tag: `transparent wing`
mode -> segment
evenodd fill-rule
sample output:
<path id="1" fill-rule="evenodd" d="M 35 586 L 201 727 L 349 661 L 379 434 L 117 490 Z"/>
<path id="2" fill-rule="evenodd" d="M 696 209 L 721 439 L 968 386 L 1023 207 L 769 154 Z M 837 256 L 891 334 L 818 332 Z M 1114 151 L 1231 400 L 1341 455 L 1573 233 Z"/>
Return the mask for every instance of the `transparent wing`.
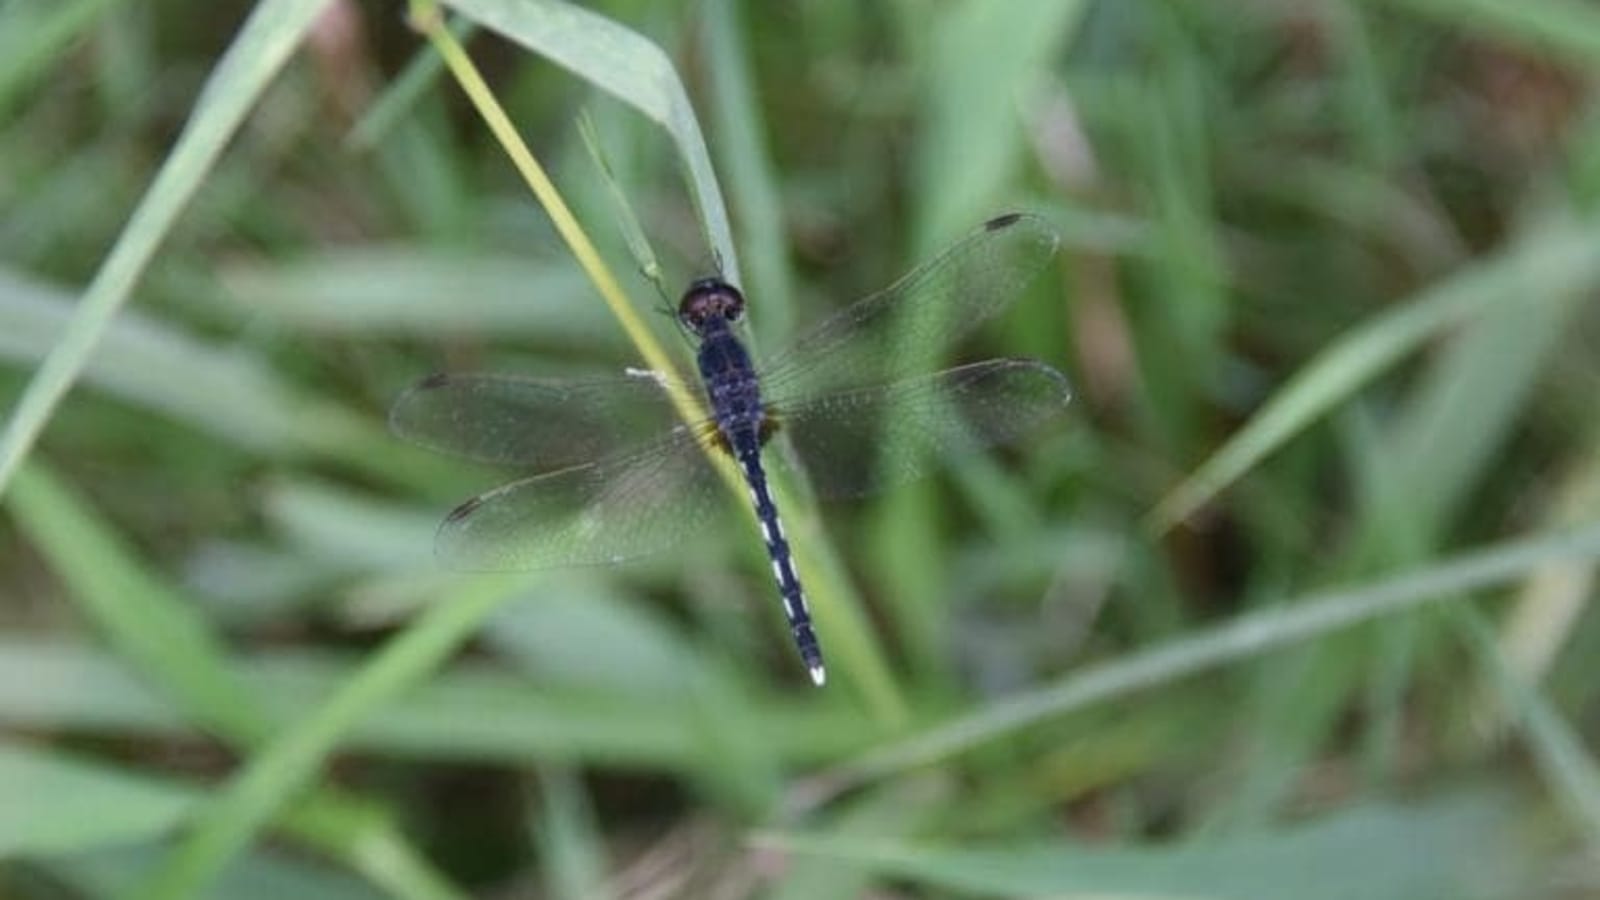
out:
<path id="1" fill-rule="evenodd" d="M 677 421 L 661 379 L 651 374 L 591 379 L 542 379 L 490 374 L 435 374 L 414 385 L 397 399 L 389 415 L 390 428 L 400 436 L 425 448 L 489 463 L 526 466 L 547 471 L 592 462 L 608 454 L 660 435 Z"/>
<path id="2" fill-rule="evenodd" d="M 682 426 L 642 449 L 592 463 L 515 481 L 480 495 L 456 508 L 442 523 L 436 536 L 436 552 L 442 565 L 458 570 L 493 571 L 610 564 L 658 552 L 694 534 L 726 500 L 726 492 L 693 432 Z"/>
<path id="3" fill-rule="evenodd" d="M 775 409 L 781 428 L 816 492 L 826 497 L 858 497 L 919 475 L 932 466 L 993 445 L 1011 443 L 1063 412 L 1072 395 L 1064 375 L 1047 365 L 1029 360 L 995 359 L 967 365 L 887 385 L 833 394 Z"/>
<path id="4" fill-rule="evenodd" d="M 1033 215 L 1015 214 L 992 219 L 932 260 L 914 270 L 883 291 L 863 299 L 820 324 L 762 367 L 762 381 L 768 397 L 776 402 L 791 397 L 895 380 L 930 368 L 953 343 L 1008 304 L 1048 265 L 1059 245 L 1059 235 L 1046 221 Z"/>

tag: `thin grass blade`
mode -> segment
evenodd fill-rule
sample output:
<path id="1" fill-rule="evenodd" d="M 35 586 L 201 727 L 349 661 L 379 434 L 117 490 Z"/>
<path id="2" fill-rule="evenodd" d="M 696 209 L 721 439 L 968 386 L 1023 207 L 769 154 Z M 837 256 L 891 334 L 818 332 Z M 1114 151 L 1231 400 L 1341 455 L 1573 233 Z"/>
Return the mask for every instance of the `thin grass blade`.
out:
<path id="1" fill-rule="evenodd" d="M 444 0 L 447 6 L 554 62 L 635 108 L 667 129 L 686 168 L 694 200 L 712 249 L 721 259 L 724 275 L 737 284 L 740 280 L 736 254 L 721 192 L 701 130 L 682 82 L 667 55 L 655 43 L 613 21 L 579 6 L 548 0 Z"/>
<path id="2" fill-rule="evenodd" d="M 1149 515 L 1148 526 L 1161 533 L 1188 517 L 1259 463 L 1394 364 L 1462 322 L 1499 303 L 1536 303 L 1591 288 L 1600 278 L 1600 231 L 1591 224 L 1574 224 L 1528 234 L 1520 245 L 1468 268 L 1388 312 L 1352 330 L 1313 359 L 1269 399 L 1252 418 L 1192 474 L 1166 495 Z"/>
<path id="3" fill-rule="evenodd" d="M 1249 658 L 1443 598 L 1463 598 L 1467 593 L 1525 577 L 1538 567 L 1562 560 L 1592 559 L 1600 555 L 1600 523 L 1581 528 L 1504 543 L 1359 588 L 1315 594 L 1236 618 L 1233 622 L 1134 655 L 1081 670 L 1054 683 L 987 706 L 982 710 L 875 751 L 823 777 L 834 788 L 954 756 L 1054 717 L 1104 701 L 1160 686 L 1232 662 Z"/>
<path id="4" fill-rule="evenodd" d="M 83 296 L 66 330 L 34 375 L 0 433 L 0 490 L 2 494 L 58 405 L 81 374 L 118 310 L 127 300 L 151 258 L 252 107 L 296 47 L 328 0 L 261 0 L 224 55 L 206 85 L 183 132 Z"/>

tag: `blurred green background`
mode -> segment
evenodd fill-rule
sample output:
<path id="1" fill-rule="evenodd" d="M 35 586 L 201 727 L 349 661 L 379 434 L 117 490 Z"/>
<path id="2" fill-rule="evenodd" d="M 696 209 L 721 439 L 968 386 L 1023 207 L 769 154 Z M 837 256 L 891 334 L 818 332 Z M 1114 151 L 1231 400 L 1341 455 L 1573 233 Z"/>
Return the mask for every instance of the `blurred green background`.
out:
<path id="1" fill-rule="evenodd" d="M 809 554 L 831 682 L 814 691 L 793 657 L 757 537 L 742 517 L 640 566 L 475 579 L 436 570 L 429 547 L 442 513 L 499 477 L 403 446 L 384 431 L 385 408 L 407 383 L 436 370 L 608 373 L 640 361 L 466 96 L 398 3 L 7 0 L 0 7 L 0 405 L 11 416 L 0 453 L 0 897 L 1000 897 L 1412 898 L 1600 896 L 1600 617 L 1590 611 L 1600 498 L 1599 358 L 1600 6 L 1575 0 L 1256 0 L 897 0 L 891 4 L 603 1 L 592 18 L 552 2 L 461 0 L 452 20 L 490 87 L 662 339 L 684 352 L 627 249 L 620 192 L 656 251 L 669 289 L 709 269 L 719 182 L 758 346 L 769 349 L 1000 211 L 1036 210 L 1063 233 L 1059 262 L 970 349 L 1043 359 L 1070 374 L 1077 397 L 1061 428 L 868 503 L 790 512 Z M 61 406 L 17 411 L 25 388 L 77 373 Z"/>

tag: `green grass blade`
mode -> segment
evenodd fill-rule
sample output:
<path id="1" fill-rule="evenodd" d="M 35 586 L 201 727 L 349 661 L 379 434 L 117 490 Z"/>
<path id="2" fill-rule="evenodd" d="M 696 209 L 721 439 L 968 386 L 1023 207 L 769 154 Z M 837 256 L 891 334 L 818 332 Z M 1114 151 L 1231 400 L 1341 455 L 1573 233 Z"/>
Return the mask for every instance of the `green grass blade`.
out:
<path id="1" fill-rule="evenodd" d="M 426 489 L 459 481 L 459 466 L 420 449 L 397 444 L 375 418 L 313 398 L 276 374 L 264 358 L 240 348 L 205 341 L 161 320 L 131 310 L 112 319 L 82 377 L 95 388 L 199 430 L 230 444 L 276 459 L 301 454 L 323 455 L 406 487 Z M 56 288 L 0 268 L 0 359 L 31 365 L 70 325 L 74 312 L 67 296 Z M 419 315 L 409 309 L 397 311 L 375 299 L 365 320 L 399 327 L 397 322 L 416 322 Z M 287 278 L 300 286 L 327 285 L 322 279 L 355 274 L 336 264 L 336 274 L 320 268 Z M 469 281 L 506 274 L 476 270 L 432 272 L 434 278 L 458 276 Z M 429 280 L 412 268 L 390 274 L 405 275 L 426 286 Z M 272 277 L 263 275 L 262 296 L 271 294 Z M 403 293 L 389 301 L 401 305 L 415 296 Z M 360 318 L 359 310 L 344 315 Z"/>
<path id="2" fill-rule="evenodd" d="M 1364 587 L 1314 594 L 1237 618 L 1232 622 L 1122 659 L 1089 667 L 1054 683 L 987 706 L 977 712 L 873 752 L 833 773 L 840 784 L 849 784 L 953 756 L 1043 721 L 1090 705 L 1169 683 L 1193 674 L 1327 634 L 1441 598 L 1454 597 L 1523 577 L 1538 567 L 1554 561 L 1592 558 L 1600 554 L 1600 524 L 1580 529 L 1525 539 L 1466 554 Z"/>
<path id="3" fill-rule="evenodd" d="M 1555 365 L 1563 337 L 1571 333 L 1592 295 L 1588 290 L 1561 292 L 1541 287 L 1538 304 L 1499 304 L 1484 311 L 1431 360 L 1400 415 L 1390 428 L 1388 445 L 1375 454 L 1374 463 L 1390 469 L 1384 480 L 1401 493 L 1405 510 L 1431 544 L 1447 523 L 1454 520 L 1469 497 L 1495 475 L 1494 464 L 1525 426 L 1534 395 Z"/>
<path id="4" fill-rule="evenodd" d="M 1545 298 L 1567 296 L 1600 280 L 1600 232 L 1591 225 L 1573 225 L 1528 234 L 1520 245 L 1468 268 L 1349 333 L 1329 346 L 1275 393 L 1245 425 L 1194 472 L 1161 500 L 1148 517 L 1151 527 L 1162 532 L 1178 524 L 1303 430 L 1353 395 L 1359 388 L 1434 338 L 1497 303 L 1538 303 Z"/>
<path id="5" fill-rule="evenodd" d="M 219 881 L 215 890 L 205 897 L 229 900 L 380 900 L 403 895 L 388 894 L 352 879 L 317 860 L 266 850 L 240 859 Z M 119 900 L 127 895 L 128 885 L 133 883 L 159 859 L 166 845 L 157 843 L 72 855 L 56 861 L 51 874 L 74 891 L 70 896 L 94 900 Z"/>
<path id="6" fill-rule="evenodd" d="M 204 728 L 246 745 L 268 734 L 268 726 L 228 667 L 224 647 L 191 603 L 184 603 L 134 560 L 126 547 L 63 485 L 35 464 L 20 471 L 7 504 L 21 527 L 71 589 L 80 606 L 123 656 L 133 661 L 145 675 L 178 700 L 187 717 Z"/>
<path id="7" fill-rule="evenodd" d="M 261 0 L 216 67 L 180 137 L 83 296 L 66 331 L 33 376 L 0 435 L 0 494 L 4 491 L 59 403 L 84 369 L 115 314 L 131 294 L 147 264 L 259 96 L 279 71 L 327 0 Z"/>
<path id="8" fill-rule="evenodd" d="M 670 60 L 658 45 L 613 21 L 581 7 L 552 0 L 445 0 L 446 5 L 480 24 L 553 61 L 629 105 L 664 127 L 672 138 L 689 177 L 691 193 L 713 250 L 720 257 L 724 275 L 738 283 L 739 269 L 725 206 L 701 130 L 682 82 Z"/>
<path id="9" fill-rule="evenodd" d="M 1411 807 L 1359 807 L 1290 828 L 1220 840 L 1169 846 L 1126 846 L 1097 848 L 1033 841 L 1001 847 L 942 846 L 840 835 L 791 835 L 762 841 L 773 848 L 877 872 L 886 878 L 914 881 L 939 891 L 990 897 L 1156 897 L 1219 900 L 1347 900 L 1406 900 L 1508 896 L 1505 889 L 1535 874 L 1520 864 L 1531 851 L 1505 838 L 1516 811 L 1502 796 L 1462 794 Z"/>
<path id="10" fill-rule="evenodd" d="M 519 766 L 550 757 L 633 770 L 692 775 L 705 764 L 698 726 L 658 693 L 629 693 L 580 682 L 572 689 L 538 683 L 523 674 L 479 667 L 454 667 L 379 708 L 341 741 L 341 747 L 388 758 L 441 763 L 474 763 Z M 168 740 L 193 735 L 171 700 L 153 692 L 129 666 L 99 650 L 31 635 L 0 641 L 0 723 L 20 729 Z M 760 693 L 741 712 L 751 729 L 766 735 L 776 761 L 785 766 L 815 765 L 869 747 L 876 733 L 871 722 L 852 709 Z M 246 655 L 237 660 L 235 672 L 265 704 L 274 732 L 284 731 L 354 676 L 363 661 L 354 654 L 274 652 Z"/>
<path id="11" fill-rule="evenodd" d="M 438 53 L 429 46 L 418 47 L 411 60 L 348 132 L 345 139 L 346 148 L 355 152 L 370 152 L 413 112 L 420 96 L 435 85 L 445 66 Z M 468 42 L 477 29 L 472 22 L 455 22 L 448 27 L 458 42 Z"/>
<path id="12" fill-rule="evenodd" d="M 475 631 L 493 610 L 510 597 L 515 583 L 495 578 L 470 581 L 452 601 L 431 607 L 417 621 L 386 644 L 369 663 L 337 687 L 327 700 L 256 753 L 236 776 L 198 811 L 193 832 L 184 840 L 143 885 L 137 896 L 152 898 L 182 898 L 202 893 L 230 860 L 243 851 L 280 810 L 312 783 L 328 755 L 337 747 L 341 738 L 367 717 L 371 711 L 431 673 Z"/>
<path id="13" fill-rule="evenodd" d="M 548 766 L 539 773 L 538 782 L 541 795 L 537 819 L 530 824 L 543 865 L 544 881 L 549 896 L 603 900 L 613 894 L 605 888 L 605 853 L 604 840 L 583 782 L 571 770 Z"/>
<path id="14" fill-rule="evenodd" d="M 425 247 L 402 245 L 310 253 L 285 263 L 246 262 L 224 268 L 222 278 L 240 312 L 265 316 L 307 334 L 418 335 L 442 339 L 456 336 L 535 337 L 550 345 L 594 345 L 609 351 L 620 346 L 608 315 L 584 296 L 585 279 L 565 259 L 560 261 L 458 253 L 442 253 Z M 529 296 L 542 298 L 530 304 Z"/>
<path id="15" fill-rule="evenodd" d="M 640 273 L 664 296 L 672 295 L 663 282 L 661 265 L 642 224 L 607 155 L 594 118 L 587 109 L 578 117 L 578 127 L 584 146 L 595 165 L 614 214 L 616 225 Z"/>
<path id="16" fill-rule="evenodd" d="M 297 407 L 291 390 L 259 359 L 241 351 L 204 343 L 135 310 L 112 319 L 81 378 L 93 387 L 206 432 L 230 444 L 268 455 L 282 455 L 297 443 Z M 74 315 L 70 297 L 57 288 L 0 268 L 0 360 L 31 366 L 63 335 Z"/>
<path id="17" fill-rule="evenodd" d="M 157 838 L 177 827 L 200 791 L 148 777 L 139 777 L 47 749 L 0 743 L 0 859 L 63 854 Z"/>

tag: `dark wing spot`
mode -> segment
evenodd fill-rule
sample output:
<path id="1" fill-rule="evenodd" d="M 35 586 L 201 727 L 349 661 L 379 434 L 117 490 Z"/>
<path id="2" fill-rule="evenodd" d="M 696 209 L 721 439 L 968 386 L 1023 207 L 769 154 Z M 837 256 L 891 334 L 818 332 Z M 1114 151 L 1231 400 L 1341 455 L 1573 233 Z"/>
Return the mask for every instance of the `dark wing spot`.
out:
<path id="1" fill-rule="evenodd" d="M 484 502 L 484 498 L 480 495 L 472 498 L 464 502 L 452 510 L 447 516 L 445 522 L 450 523 L 456 522 L 468 516 L 480 506 Z"/>
<path id="2" fill-rule="evenodd" d="M 449 382 L 451 377 L 448 373 L 438 372 L 429 375 L 420 381 L 416 386 L 420 389 L 433 389 L 441 387 Z"/>
<path id="3" fill-rule="evenodd" d="M 1014 224 L 1023 216 L 1019 213 L 1008 213 L 991 219 L 984 223 L 984 228 L 989 231 L 998 231 Z"/>

